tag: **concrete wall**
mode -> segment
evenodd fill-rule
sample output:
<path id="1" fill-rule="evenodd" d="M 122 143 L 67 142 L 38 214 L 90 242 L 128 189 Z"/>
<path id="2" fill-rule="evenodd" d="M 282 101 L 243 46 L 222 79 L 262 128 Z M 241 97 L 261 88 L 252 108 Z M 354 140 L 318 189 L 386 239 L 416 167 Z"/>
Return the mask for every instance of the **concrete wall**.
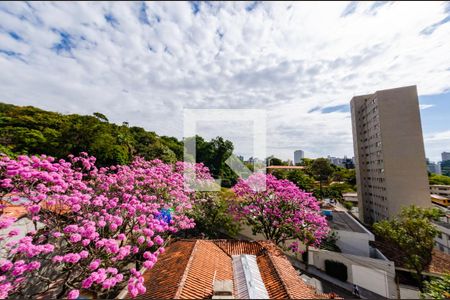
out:
<path id="1" fill-rule="evenodd" d="M 400 299 L 420 299 L 420 291 L 416 288 L 409 286 L 404 285 L 400 285 Z"/>
<path id="2" fill-rule="evenodd" d="M 355 232 L 345 231 L 338 231 L 334 230 L 337 232 L 339 238 L 336 244 L 341 250 L 343 253 L 356 255 L 360 256 L 369 257 L 370 253 L 369 240 L 374 240 L 373 235 L 371 236 L 367 234 Z"/>
<path id="3" fill-rule="evenodd" d="M 355 156 L 356 160 L 356 173 L 360 218 L 368 223 L 395 216 L 400 212 L 402 207 L 413 204 L 424 207 L 430 207 L 428 182 L 423 139 L 417 93 L 417 88 L 413 86 L 378 91 L 373 94 L 353 97 L 351 101 L 352 123 Z M 362 114 L 358 113 L 362 108 Z"/>
<path id="4" fill-rule="evenodd" d="M 443 252 L 450 254 L 450 227 L 443 226 L 448 224 L 442 223 L 438 224 L 434 222 L 435 228 L 439 231 L 439 235 L 435 238 L 436 243 L 437 241 L 436 248 L 437 249 Z"/>
<path id="5" fill-rule="evenodd" d="M 406 87 L 381 91 L 376 92 L 378 103 L 381 133 L 382 139 L 382 147 L 389 211 L 389 217 L 393 217 L 400 212 L 402 207 L 413 204 L 424 207 L 432 206 L 429 199 L 429 188 L 422 131 L 421 124 L 417 90 L 415 86 Z"/>
<path id="6" fill-rule="evenodd" d="M 319 269 L 325 271 L 325 260 L 331 260 L 341 262 L 347 266 L 348 277 L 347 281 L 352 284 L 356 284 L 366 289 L 385 297 L 393 299 L 397 298 L 397 290 L 395 280 L 395 267 L 393 262 L 386 260 L 369 258 L 317 249 L 312 248 L 309 253 L 309 263 Z"/>
<path id="7" fill-rule="evenodd" d="M 18 229 L 18 235 L 5 239 L 7 240 L 7 242 L 13 241 L 17 241 L 26 236 L 27 233 L 31 231 L 35 230 L 35 228 L 32 220 L 29 219 L 25 217 L 20 219 L 15 222 L 9 227 L 5 229 L 0 230 L 0 236 L 7 236 L 10 231 L 14 229 Z M 0 243 L 1 248 L 0 249 L 0 259 L 5 258 L 6 258 L 7 253 L 7 249 L 1 244 Z M 39 229 L 44 227 L 43 223 L 38 222 L 37 224 L 37 228 Z"/>

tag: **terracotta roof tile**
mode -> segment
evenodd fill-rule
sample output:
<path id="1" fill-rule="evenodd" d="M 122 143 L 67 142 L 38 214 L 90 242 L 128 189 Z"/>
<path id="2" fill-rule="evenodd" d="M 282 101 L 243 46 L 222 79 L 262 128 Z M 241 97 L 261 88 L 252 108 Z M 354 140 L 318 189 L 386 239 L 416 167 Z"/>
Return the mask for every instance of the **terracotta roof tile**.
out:
<path id="1" fill-rule="evenodd" d="M 450 254 L 445 253 L 435 249 L 433 249 L 432 256 L 432 260 L 426 271 L 433 273 L 439 273 L 441 274 L 448 273 L 450 269 Z"/>
<path id="2" fill-rule="evenodd" d="M 250 255 L 260 255 L 263 249 L 262 245 L 255 241 L 250 241 L 230 240 L 215 240 L 212 242 L 220 248 L 230 256 L 235 255 L 247 254 Z"/>
<path id="3" fill-rule="evenodd" d="M 146 271 L 143 276 L 144 277 L 147 290 L 146 294 L 138 297 L 138 299 L 165 299 L 174 298 L 184 273 L 193 249 L 196 243 L 196 240 L 184 240 L 173 243 L 167 248 L 165 253 L 159 256 L 158 261 L 152 269 Z"/>
<path id="4" fill-rule="evenodd" d="M 261 270 L 265 270 L 260 272 L 267 291 L 271 299 L 288 299 L 289 295 L 286 290 L 281 280 L 268 255 L 263 255 L 258 257 L 257 258 L 257 263 Z"/>
<path id="5" fill-rule="evenodd" d="M 2 208 L 0 211 L 1 215 L 7 217 L 13 217 L 17 219 L 19 219 L 27 215 L 27 210 L 24 206 L 20 205 L 14 205 L 8 202 L 4 201 L 0 201 L 0 204 Z"/>
<path id="6" fill-rule="evenodd" d="M 430 264 L 426 267 L 425 271 L 427 272 L 441 274 L 447 273 L 450 268 L 450 255 L 435 249 L 432 249 L 432 258 Z M 379 241 L 375 241 L 370 243 L 380 249 L 385 256 L 390 260 L 394 261 L 396 267 L 401 267 L 405 268 L 405 258 L 401 253 L 394 245 L 386 243 Z"/>
<path id="7" fill-rule="evenodd" d="M 302 298 L 329 298 L 328 295 L 316 295 L 314 289 L 306 285 L 279 248 L 270 242 L 264 241 L 259 242 L 228 240 L 178 240 L 168 246 L 165 253 L 160 256 L 158 261 L 152 269 L 144 273 L 145 282 L 147 291 L 140 299 L 170 298 L 185 299 L 199 299 L 210 298 L 213 294 L 213 280 L 233 280 L 232 256 L 244 254 L 255 255 L 257 259 L 257 263 L 265 286 L 271 299 Z"/>
<path id="8" fill-rule="evenodd" d="M 210 298 L 213 293 L 213 284 L 214 280 L 233 280 L 233 273 L 231 257 L 221 249 L 209 241 L 201 240 L 197 240 L 195 248 L 191 255 L 192 255 L 192 262 L 187 269 L 188 273 L 185 281 L 181 287 L 182 291 L 174 297 L 184 299 L 190 299 L 194 298 L 199 299 Z"/>

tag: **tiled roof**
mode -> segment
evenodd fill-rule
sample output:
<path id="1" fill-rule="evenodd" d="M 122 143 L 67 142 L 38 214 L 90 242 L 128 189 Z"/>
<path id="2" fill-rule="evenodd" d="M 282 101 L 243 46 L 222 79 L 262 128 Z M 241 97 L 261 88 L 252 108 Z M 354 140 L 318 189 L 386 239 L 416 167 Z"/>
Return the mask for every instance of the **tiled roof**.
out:
<path id="1" fill-rule="evenodd" d="M 17 219 L 19 219 L 27 215 L 27 210 L 24 206 L 20 205 L 14 205 L 8 202 L 4 201 L 0 201 L 0 205 L 4 208 L 0 209 L 0 214 L 6 217 L 13 217 Z"/>
<path id="2" fill-rule="evenodd" d="M 213 280 L 233 280 L 232 256 L 244 254 L 255 255 L 264 284 L 271 299 L 280 299 L 293 298 L 298 299 L 327 298 L 327 295 L 316 295 L 313 289 L 305 284 L 279 248 L 270 242 L 264 241 L 259 242 L 230 240 L 179 240 L 170 244 L 159 258 L 154 267 L 144 273 L 145 282 L 147 293 L 138 298 L 143 299 L 169 298 L 182 299 L 198 299 L 211 298 L 213 294 Z"/>
<path id="3" fill-rule="evenodd" d="M 12 210 L 19 211 L 14 213 L 20 217 L 16 217 L 19 219 L 27 214 L 27 207 L 23 204 L 31 202 L 25 197 L 22 197 L 22 200 L 17 203 L 16 202 L 12 203 L 10 199 L 12 196 L 16 196 L 20 197 L 22 195 L 18 193 L 10 193 L 3 196 L 2 200 L 0 200 L 2 204 L 8 207 Z M 59 201 L 55 201 L 55 204 L 48 204 L 47 200 L 42 200 L 39 204 L 41 208 L 50 212 L 58 214 L 65 214 L 71 211 L 71 209 L 67 204 L 63 204 Z"/>
<path id="4" fill-rule="evenodd" d="M 425 271 L 427 272 L 441 274 L 447 273 L 450 269 L 450 255 L 435 249 L 432 249 L 432 258 L 430 264 L 426 267 Z M 383 243 L 379 241 L 371 242 L 371 244 L 380 249 L 385 256 L 390 260 L 394 261 L 396 267 L 405 267 L 404 259 L 404 255 L 393 246 L 386 243 Z"/>
<path id="5" fill-rule="evenodd" d="M 441 274 L 448 273 L 450 269 L 450 254 L 445 253 L 435 249 L 433 249 L 432 258 L 432 260 L 430 264 L 427 269 L 428 272 L 435 273 L 439 273 Z"/>

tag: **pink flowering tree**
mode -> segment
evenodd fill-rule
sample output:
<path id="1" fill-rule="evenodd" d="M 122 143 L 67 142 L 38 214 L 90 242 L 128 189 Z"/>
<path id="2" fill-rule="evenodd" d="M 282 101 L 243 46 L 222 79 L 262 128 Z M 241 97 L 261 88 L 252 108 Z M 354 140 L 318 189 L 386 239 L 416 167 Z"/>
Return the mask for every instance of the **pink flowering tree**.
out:
<path id="1" fill-rule="evenodd" d="M 171 234 L 194 227 L 194 221 L 185 215 L 191 208 L 195 194 L 194 190 L 185 185 L 181 165 L 168 165 L 158 160 L 146 161 L 138 157 L 128 166 L 115 166 L 99 168 L 95 167 L 95 158 L 83 153 L 78 157 L 69 156 L 69 161 L 43 156 L 19 156 L 16 160 L 5 157 L 0 158 L 0 194 L 4 206 L 7 200 L 10 204 L 19 203 L 26 207 L 28 216 L 36 228 L 17 241 L 9 240 L 18 233 L 13 230 L 1 237 L 0 241 L 7 250 L 7 257 L 0 261 L 0 299 L 12 296 L 23 297 L 42 296 L 75 299 L 81 294 L 108 299 L 115 296 L 127 286 L 130 298 L 145 293 L 144 281 L 141 270 L 152 268 L 160 254 L 164 252 L 164 246 Z M 14 224 L 14 219 L 0 216 L 0 229 L 4 231 Z M 210 178 L 209 171 L 200 165 L 191 167 L 198 171 L 198 178 Z"/>
<path id="2" fill-rule="evenodd" d="M 279 180 L 272 175 L 258 174 L 254 174 L 245 180 L 241 179 L 233 188 L 237 198 L 232 210 L 235 217 L 252 228 L 253 234 L 262 233 L 266 239 L 271 240 L 278 245 L 285 246 L 287 241 L 295 240 L 288 247 L 295 252 L 300 252 L 298 241 L 307 246 L 319 246 L 322 240 L 327 236 L 329 229 L 325 217 L 321 215 L 319 205 L 317 201 L 312 195 L 301 190 L 294 184 L 287 180 Z"/>

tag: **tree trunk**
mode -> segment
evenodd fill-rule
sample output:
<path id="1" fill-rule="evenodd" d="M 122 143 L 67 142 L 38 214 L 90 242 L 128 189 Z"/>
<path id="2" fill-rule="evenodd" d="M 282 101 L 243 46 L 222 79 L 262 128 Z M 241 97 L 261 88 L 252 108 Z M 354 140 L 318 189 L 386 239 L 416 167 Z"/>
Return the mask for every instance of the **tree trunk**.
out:
<path id="1" fill-rule="evenodd" d="M 422 273 L 421 271 L 417 271 L 417 276 L 418 286 L 421 293 L 423 293 L 424 292 L 423 287 L 423 280 Z"/>
<path id="2" fill-rule="evenodd" d="M 309 262 L 309 247 L 307 244 L 306 247 L 305 254 L 306 252 L 305 259 L 306 257 L 304 264 L 305 262 L 305 270 L 308 270 Z"/>

